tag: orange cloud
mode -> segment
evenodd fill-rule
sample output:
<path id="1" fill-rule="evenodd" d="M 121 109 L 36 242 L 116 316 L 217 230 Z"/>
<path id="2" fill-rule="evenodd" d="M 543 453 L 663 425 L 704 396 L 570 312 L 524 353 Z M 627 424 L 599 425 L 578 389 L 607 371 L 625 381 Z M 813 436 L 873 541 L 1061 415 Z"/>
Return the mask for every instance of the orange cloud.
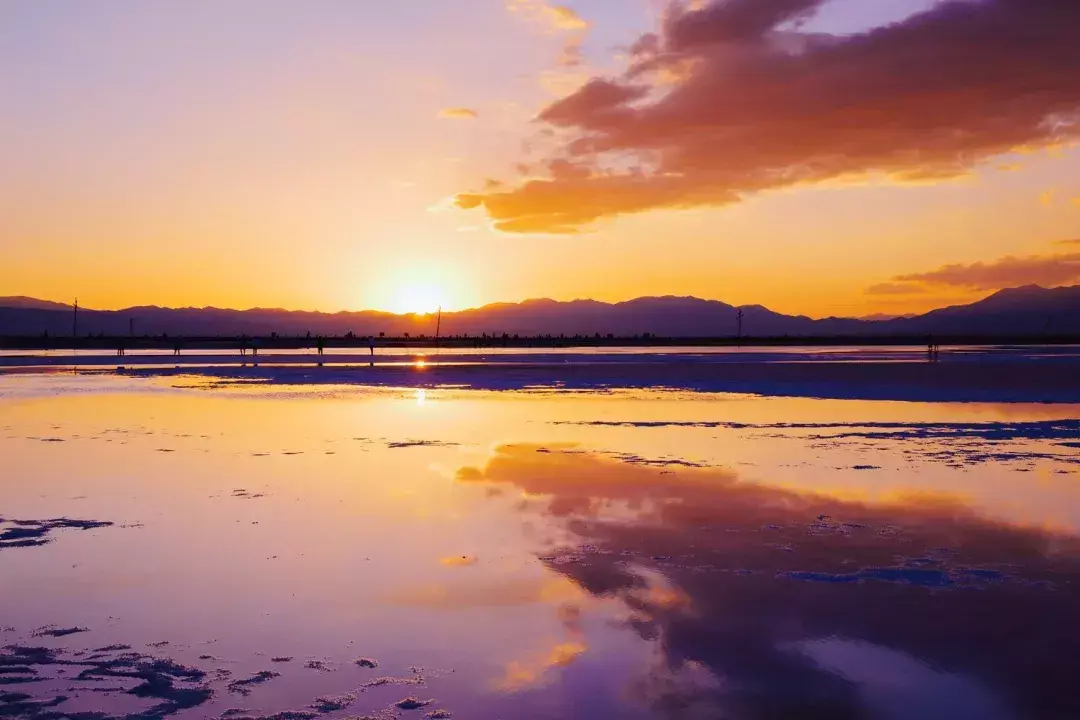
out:
<path id="1" fill-rule="evenodd" d="M 881 283 L 868 287 L 865 291 L 866 294 L 873 295 L 900 295 L 921 294 L 927 292 L 926 288 L 918 284 L 904 283 Z"/>
<path id="2" fill-rule="evenodd" d="M 632 47 L 630 69 L 615 79 L 597 78 L 543 110 L 538 119 L 563 132 L 549 159 L 569 160 L 585 171 L 581 177 L 533 179 L 508 190 L 464 194 L 458 206 L 484 209 L 503 232 L 570 233 L 601 219 L 656 209 L 723 206 L 760 191 L 859 176 L 939 181 L 964 175 L 981 162 L 1020 147 L 1045 147 L 1080 138 L 1080 125 L 1062 120 L 1080 110 L 1080 47 L 1073 30 L 1080 22 L 1080 4 L 1070 0 L 991 0 L 942 3 L 907 20 L 863 34 L 835 38 L 791 29 L 826 0 L 714 0 L 694 6 L 676 2 L 658 33 L 641 37 Z M 535 7 L 538 3 L 516 0 L 512 6 Z"/>
<path id="3" fill-rule="evenodd" d="M 975 290 L 993 290 L 1032 284 L 1048 286 L 1060 285 L 1080 280 L 1080 253 L 1049 254 L 1020 257 L 1007 256 L 991 262 L 979 262 L 968 264 L 950 264 L 933 271 L 896 276 L 894 280 L 900 284 L 887 284 L 883 287 L 900 288 L 908 287 L 910 292 L 918 292 L 921 285 L 947 286 Z"/>
<path id="4" fill-rule="evenodd" d="M 551 30 L 568 30 L 575 31 L 586 30 L 591 26 L 576 11 L 566 5 L 551 4 L 543 0 L 508 0 L 508 9 L 512 12 L 519 13 Z"/>
<path id="5" fill-rule="evenodd" d="M 460 107 L 448 108 L 444 109 L 439 112 L 439 117 L 447 119 L 476 119 L 478 116 L 478 112 L 470 108 Z"/>
<path id="6" fill-rule="evenodd" d="M 563 66 L 579 66 L 582 62 L 582 48 L 591 25 L 572 8 L 564 5 L 550 3 L 545 0 L 508 0 L 508 9 L 525 17 L 548 32 L 563 33 L 567 36 L 560 53 L 559 64 Z"/>

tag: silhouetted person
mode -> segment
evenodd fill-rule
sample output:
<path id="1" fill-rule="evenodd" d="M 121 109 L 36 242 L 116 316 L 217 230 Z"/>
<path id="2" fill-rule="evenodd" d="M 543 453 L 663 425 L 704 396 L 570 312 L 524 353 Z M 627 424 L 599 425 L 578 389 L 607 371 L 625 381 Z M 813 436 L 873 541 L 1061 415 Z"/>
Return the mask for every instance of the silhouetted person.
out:
<path id="1" fill-rule="evenodd" d="M 242 336 L 240 342 L 240 348 L 242 356 L 246 356 L 248 341 L 246 336 Z"/>
<path id="2" fill-rule="evenodd" d="M 118 343 L 117 352 L 117 356 L 125 356 L 125 348 L 124 343 L 121 339 Z"/>
<path id="3" fill-rule="evenodd" d="M 324 338 L 322 336 L 318 336 L 316 343 L 317 345 L 317 352 L 320 357 L 324 354 L 325 342 Z"/>
<path id="4" fill-rule="evenodd" d="M 181 344 L 178 339 L 174 344 L 174 356 L 181 356 Z"/>
<path id="5" fill-rule="evenodd" d="M 369 335 L 369 349 L 370 355 L 373 359 L 374 354 L 375 344 L 374 337 Z"/>

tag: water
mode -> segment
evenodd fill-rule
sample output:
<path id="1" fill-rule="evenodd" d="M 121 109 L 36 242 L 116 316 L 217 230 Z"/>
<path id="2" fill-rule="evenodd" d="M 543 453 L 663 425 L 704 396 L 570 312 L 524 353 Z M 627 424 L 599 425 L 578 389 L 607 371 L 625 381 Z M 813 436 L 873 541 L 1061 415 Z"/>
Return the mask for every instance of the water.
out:
<path id="1" fill-rule="evenodd" d="M 0 713 L 30 718 L 96 711 L 103 717 L 288 717 L 368 717 L 541 718 L 1067 718 L 1080 714 L 1074 679 L 1080 642 L 1080 405 L 1070 403 L 899 401 L 607 386 L 449 387 L 436 380 L 391 386 L 352 382 L 343 369 L 237 369 L 205 367 L 174 371 L 0 374 L 0 609 Z M 67 521 L 109 524 L 64 528 Z"/>

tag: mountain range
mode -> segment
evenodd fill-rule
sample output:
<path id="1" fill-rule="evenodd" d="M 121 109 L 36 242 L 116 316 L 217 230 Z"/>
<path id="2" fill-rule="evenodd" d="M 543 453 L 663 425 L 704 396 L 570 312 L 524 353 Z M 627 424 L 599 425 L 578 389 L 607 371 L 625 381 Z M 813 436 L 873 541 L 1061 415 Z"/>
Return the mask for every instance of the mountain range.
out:
<path id="1" fill-rule="evenodd" d="M 738 311 L 742 311 L 742 334 L 747 337 L 816 336 L 948 335 L 989 336 L 1080 335 L 1080 286 L 1048 288 L 1031 285 L 999 291 L 974 303 L 943 308 L 920 315 L 886 319 L 812 318 L 774 312 L 760 305 L 734 306 L 722 302 L 691 297 L 644 297 L 614 304 L 585 299 L 563 302 L 546 299 L 527 300 L 520 303 L 499 303 L 441 315 L 441 335 L 595 335 L 635 336 L 647 333 L 663 337 L 723 337 L 736 335 Z M 437 319 L 434 315 L 402 315 L 373 311 L 328 313 L 270 309 L 166 308 L 147 306 L 112 311 L 78 310 L 78 334 L 203 336 L 328 335 L 435 335 Z M 0 336 L 71 336 L 73 320 L 72 306 L 26 297 L 0 297 Z"/>

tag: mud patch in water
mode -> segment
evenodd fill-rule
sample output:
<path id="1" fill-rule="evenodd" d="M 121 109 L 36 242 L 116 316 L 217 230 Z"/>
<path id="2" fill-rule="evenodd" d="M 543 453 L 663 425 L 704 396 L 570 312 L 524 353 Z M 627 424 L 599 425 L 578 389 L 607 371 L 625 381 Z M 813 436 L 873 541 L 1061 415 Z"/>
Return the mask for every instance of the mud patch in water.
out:
<path id="1" fill-rule="evenodd" d="M 237 692 L 244 695 L 250 694 L 254 686 L 262 684 L 281 675 L 275 671 L 264 670 L 244 679 L 233 681 L 228 685 L 228 689 L 232 692 Z"/>
<path id="2" fill-rule="evenodd" d="M 205 671 L 166 659 L 125 651 L 105 657 L 96 656 L 83 660 L 69 659 L 65 650 L 19 645 L 7 645 L 0 652 L 0 667 L 21 669 L 29 672 L 25 678 L 11 678 L 13 683 L 54 681 L 64 679 L 41 676 L 40 672 L 53 669 L 59 676 L 74 668 L 82 668 L 77 676 L 71 679 L 68 691 L 77 694 L 81 691 L 100 692 L 104 694 L 123 694 L 157 702 L 145 710 L 120 716 L 131 719 L 145 719 L 166 717 L 201 705 L 212 697 L 214 691 L 204 682 L 207 675 Z M 33 719 L 58 718 L 96 718 L 108 720 L 118 717 L 101 712 L 63 713 L 51 709 L 67 700 L 67 696 L 58 695 L 48 699 L 33 699 L 25 693 L 8 693 L 4 696 L 13 700 L 0 709 L 0 714 Z M 139 681 L 133 686 L 101 687 L 100 682 L 111 679 L 122 681 Z"/>
<path id="3" fill-rule="evenodd" d="M 34 631 L 32 637 L 41 637 L 46 636 L 59 638 L 74 634 L 88 632 L 88 628 L 82 627 L 77 627 L 59 628 L 55 626 L 45 626 Z"/>
<path id="4" fill-rule="evenodd" d="M 44 545 L 52 541 L 51 534 L 58 530 L 69 529 L 87 530 L 114 526 L 113 522 L 106 521 L 80 520 L 65 518 L 59 518 L 46 520 L 10 520 L 0 517 L 0 549 L 32 547 Z M 5 529 L 5 525 L 12 526 Z"/>

